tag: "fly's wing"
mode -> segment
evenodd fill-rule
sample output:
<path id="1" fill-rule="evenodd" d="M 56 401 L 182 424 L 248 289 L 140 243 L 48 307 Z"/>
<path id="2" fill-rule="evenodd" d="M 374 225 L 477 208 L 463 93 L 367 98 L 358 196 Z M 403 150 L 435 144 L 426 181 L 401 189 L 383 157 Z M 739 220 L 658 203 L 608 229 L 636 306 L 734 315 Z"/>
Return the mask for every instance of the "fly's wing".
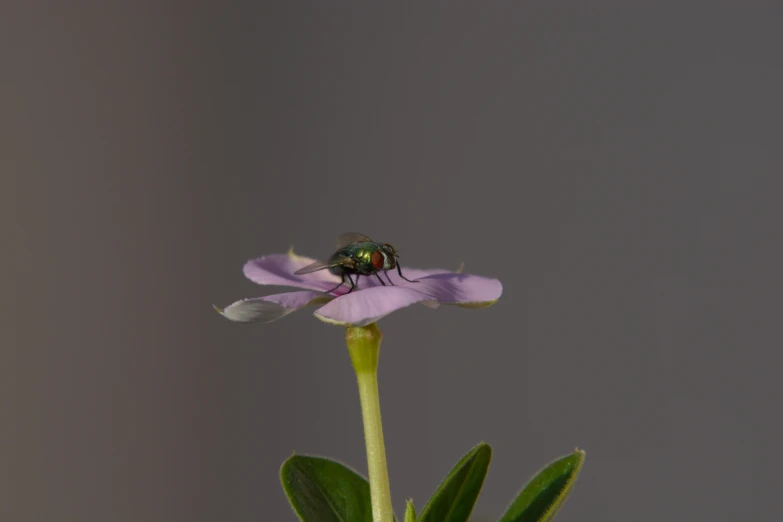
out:
<path id="1" fill-rule="evenodd" d="M 370 238 L 365 235 L 359 233 L 353 232 L 348 232 L 350 233 L 345 233 L 339 236 L 336 241 L 336 246 L 338 250 L 352 244 L 356 243 L 367 242 L 374 242 Z"/>
<path id="2" fill-rule="evenodd" d="M 322 270 L 329 268 L 329 264 L 320 261 L 316 261 L 294 272 L 294 275 L 299 275 L 306 274 Z"/>
<path id="3" fill-rule="evenodd" d="M 337 266 L 353 266 L 354 262 L 351 258 L 345 257 L 340 257 L 327 263 L 319 261 L 316 261 L 294 272 L 294 275 L 301 275 L 315 272 Z"/>

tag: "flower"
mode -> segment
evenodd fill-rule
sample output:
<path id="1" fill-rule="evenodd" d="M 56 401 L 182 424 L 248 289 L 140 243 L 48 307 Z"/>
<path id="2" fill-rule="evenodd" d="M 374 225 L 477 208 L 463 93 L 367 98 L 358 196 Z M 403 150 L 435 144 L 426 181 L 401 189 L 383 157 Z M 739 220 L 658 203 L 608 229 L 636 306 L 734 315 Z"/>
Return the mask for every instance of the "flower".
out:
<path id="1" fill-rule="evenodd" d="M 441 305 L 454 305 L 471 308 L 479 308 L 489 306 L 498 300 L 502 292 L 500 280 L 438 269 L 415 269 L 404 267 L 404 273 L 407 278 L 418 282 L 405 281 L 392 271 L 387 272 L 394 284 L 383 286 L 375 276 L 361 276 L 358 286 L 349 293 L 350 285 L 347 280 L 345 284 L 330 292 L 340 281 L 339 277 L 326 270 L 300 275 L 293 274 L 315 260 L 297 255 L 292 250 L 285 254 L 272 254 L 248 261 L 242 268 L 246 277 L 257 284 L 297 287 L 305 290 L 239 300 L 222 309 L 214 308 L 224 317 L 237 322 L 272 322 L 308 305 L 322 305 L 313 313 L 316 317 L 328 323 L 348 326 L 366 326 L 399 309 L 419 302 L 434 309 Z"/>

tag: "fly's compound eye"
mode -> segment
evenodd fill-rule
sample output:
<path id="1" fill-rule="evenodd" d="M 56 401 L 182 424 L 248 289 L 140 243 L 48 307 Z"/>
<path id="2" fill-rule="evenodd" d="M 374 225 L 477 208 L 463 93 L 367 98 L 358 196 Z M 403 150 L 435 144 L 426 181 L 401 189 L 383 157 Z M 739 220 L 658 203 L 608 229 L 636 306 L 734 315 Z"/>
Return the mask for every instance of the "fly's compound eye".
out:
<path id="1" fill-rule="evenodd" d="M 384 256 L 380 250 L 377 250 L 372 253 L 371 262 L 374 268 L 378 269 L 382 269 L 384 265 L 385 260 Z"/>

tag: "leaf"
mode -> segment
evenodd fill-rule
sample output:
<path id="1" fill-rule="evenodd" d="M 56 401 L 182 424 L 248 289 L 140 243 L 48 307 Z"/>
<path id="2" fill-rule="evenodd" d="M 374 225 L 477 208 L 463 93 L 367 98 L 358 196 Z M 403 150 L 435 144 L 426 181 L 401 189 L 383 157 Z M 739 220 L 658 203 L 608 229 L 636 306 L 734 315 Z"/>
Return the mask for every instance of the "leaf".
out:
<path id="1" fill-rule="evenodd" d="M 406 504 L 406 509 L 404 518 L 404 522 L 416 522 L 416 514 L 414 505 L 412 500 L 408 500 Z"/>
<path id="2" fill-rule="evenodd" d="M 480 443 L 461 459 L 451 471 L 427 504 L 418 519 L 419 522 L 466 522 L 471 512 L 479 494 L 491 460 L 491 447 L 485 443 Z"/>
<path id="3" fill-rule="evenodd" d="M 571 454 L 561 458 L 551 463 L 536 474 L 510 506 L 499 522 L 548 522 L 554 517 L 566 499 L 581 469 L 585 456 L 585 451 L 577 449 Z"/>
<path id="4" fill-rule="evenodd" d="M 281 479 L 284 490 L 295 512 L 303 522 L 372 522 L 372 513 L 369 483 L 360 475 L 338 462 L 323 458 L 294 455 L 285 461 L 281 469 Z"/>

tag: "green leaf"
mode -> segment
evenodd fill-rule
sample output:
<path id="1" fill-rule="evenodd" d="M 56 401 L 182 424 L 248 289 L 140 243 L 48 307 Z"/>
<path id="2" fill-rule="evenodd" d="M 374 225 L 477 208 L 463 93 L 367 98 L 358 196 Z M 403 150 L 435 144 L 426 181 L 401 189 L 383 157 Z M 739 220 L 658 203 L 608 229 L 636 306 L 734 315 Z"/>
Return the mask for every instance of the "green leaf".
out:
<path id="1" fill-rule="evenodd" d="M 406 509 L 404 518 L 404 522 L 416 522 L 416 514 L 414 505 L 412 500 L 408 500 L 406 504 Z"/>
<path id="2" fill-rule="evenodd" d="M 460 460 L 445 479 L 423 510 L 418 520 L 420 522 L 466 522 L 471 512 L 479 494 L 491 460 L 491 446 L 481 442 Z"/>
<path id="3" fill-rule="evenodd" d="M 281 479 L 284 490 L 295 512 L 303 522 L 372 522 L 372 513 L 369 483 L 354 471 L 337 462 L 323 458 L 294 455 L 285 461 L 281 469 Z"/>
<path id="4" fill-rule="evenodd" d="M 557 460 L 548 465 L 540 471 L 536 475 L 526 486 L 505 513 L 499 522 L 548 522 L 553 518 L 566 499 L 581 469 L 585 456 L 585 451 L 576 449 L 573 453 Z"/>

